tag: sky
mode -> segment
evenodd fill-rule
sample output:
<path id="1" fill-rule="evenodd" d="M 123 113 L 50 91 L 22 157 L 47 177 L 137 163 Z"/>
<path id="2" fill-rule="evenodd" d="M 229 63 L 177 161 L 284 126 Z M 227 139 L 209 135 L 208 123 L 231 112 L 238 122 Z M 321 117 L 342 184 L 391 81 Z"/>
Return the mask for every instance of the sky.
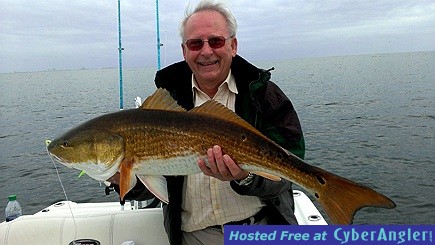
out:
<path id="1" fill-rule="evenodd" d="M 435 1 L 430 0 L 234 0 L 223 0 L 238 21 L 238 54 L 252 61 L 297 59 L 302 58 L 368 54 L 431 51 L 435 51 Z M 118 23 L 117 0 L 0 0 L 0 73 L 51 70 L 118 67 Z M 157 66 L 156 21 L 156 0 L 121 0 L 122 46 L 123 67 L 132 67 Z M 183 59 L 180 45 L 181 41 L 178 31 L 179 25 L 188 5 L 193 6 L 199 1 L 159 0 L 161 52 L 161 63 L 162 67 Z"/>

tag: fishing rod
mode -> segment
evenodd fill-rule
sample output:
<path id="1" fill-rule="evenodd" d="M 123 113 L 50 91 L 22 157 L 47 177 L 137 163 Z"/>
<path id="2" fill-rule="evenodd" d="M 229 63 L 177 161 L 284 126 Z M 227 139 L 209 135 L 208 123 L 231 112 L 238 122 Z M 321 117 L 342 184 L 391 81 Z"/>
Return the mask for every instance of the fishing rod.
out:
<path id="1" fill-rule="evenodd" d="M 119 62 L 119 84 L 120 90 L 119 88 L 120 95 L 119 93 L 120 98 L 120 102 L 119 107 L 121 111 L 123 108 L 123 90 L 122 71 L 122 50 L 124 50 L 124 48 L 122 48 L 121 39 L 121 23 L 120 4 L 120 0 L 118 0 L 118 44 Z"/>
<path id="2" fill-rule="evenodd" d="M 157 69 L 160 70 L 161 68 L 160 51 L 161 46 L 163 46 L 163 45 L 160 41 L 160 36 L 159 19 L 159 7 L 158 0 L 156 0 L 156 26 L 157 44 Z"/>
<path id="3" fill-rule="evenodd" d="M 121 22 L 120 0 L 118 0 L 118 43 L 119 65 L 119 99 L 120 103 L 119 106 L 120 110 L 122 110 L 124 106 L 123 105 L 123 91 L 122 70 L 122 52 L 124 49 L 122 46 L 121 24 Z M 159 4 L 158 0 L 156 0 L 156 22 L 157 50 L 157 70 L 161 70 L 161 46 L 164 46 L 163 45 L 160 40 L 160 31 L 159 10 Z"/>

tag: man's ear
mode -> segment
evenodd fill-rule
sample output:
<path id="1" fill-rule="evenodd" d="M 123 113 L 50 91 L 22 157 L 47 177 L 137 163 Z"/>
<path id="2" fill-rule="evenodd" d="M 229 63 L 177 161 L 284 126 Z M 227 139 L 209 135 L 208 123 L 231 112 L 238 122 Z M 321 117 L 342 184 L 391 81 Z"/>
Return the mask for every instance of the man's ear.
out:
<path id="1" fill-rule="evenodd" d="M 181 46 L 183 54 L 184 59 L 186 59 L 186 53 L 187 51 L 185 45 L 184 46 L 182 42 Z"/>
<path id="2" fill-rule="evenodd" d="M 233 57 L 235 57 L 237 53 L 237 50 L 238 42 L 236 37 L 232 38 L 231 44 L 232 52 Z"/>

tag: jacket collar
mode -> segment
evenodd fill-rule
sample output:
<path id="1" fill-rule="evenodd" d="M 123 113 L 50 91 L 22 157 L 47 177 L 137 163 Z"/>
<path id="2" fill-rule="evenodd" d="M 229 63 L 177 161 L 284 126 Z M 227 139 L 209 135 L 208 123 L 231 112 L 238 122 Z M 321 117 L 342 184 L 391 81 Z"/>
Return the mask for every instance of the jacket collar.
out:
<path id="1" fill-rule="evenodd" d="M 188 110 L 193 108 L 193 94 L 191 88 L 191 83 L 192 73 L 186 61 L 180 61 L 162 69 L 156 73 L 155 82 L 157 87 L 167 89 L 179 104 Z M 237 54 L 232 60 L 231 69 L 233 75 L 236 81 L 238 92 L 242 91 L 247 92 L 252 95 L 256 94 L 265 83 L 270 80 L 270 72 L 265 70 L 260 69 L 250 63 Z"/>

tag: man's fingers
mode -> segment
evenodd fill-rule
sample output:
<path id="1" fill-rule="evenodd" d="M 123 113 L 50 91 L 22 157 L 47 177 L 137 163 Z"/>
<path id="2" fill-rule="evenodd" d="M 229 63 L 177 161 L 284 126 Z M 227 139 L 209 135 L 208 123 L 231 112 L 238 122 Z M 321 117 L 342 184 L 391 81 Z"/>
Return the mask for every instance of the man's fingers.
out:
<path id="1" fill-rule="evenodd" d="M 207 165 L 205 161 L 201 159 L 198 160 L 198 165 L 201 170 L 204 174 L 209 176 L 213 176 L 214 173 L 212 171 Z"/>
<path id="2" fill-rule="evenodd" d="M 213 173 L 217 173 L 218 171 L 215 160 L 214 151 L 213 153 L 213 148 L 209 148 L 207 151 L 208 166 L 211 170 Z"/>
<path id="3" fill-rule="evenodd" d="M 214 177 L 219 179 L 223 181 L 236 180 L 242 179 L 247 176 L 249 172 L 244 170 L 239 167 L 229 155 L 223 153 L 221 147 L 216 145 L 207 150 L 207 157 L 203 159 L 198 159 L 198 165 L 201 170 L 205 175 Z"/>

